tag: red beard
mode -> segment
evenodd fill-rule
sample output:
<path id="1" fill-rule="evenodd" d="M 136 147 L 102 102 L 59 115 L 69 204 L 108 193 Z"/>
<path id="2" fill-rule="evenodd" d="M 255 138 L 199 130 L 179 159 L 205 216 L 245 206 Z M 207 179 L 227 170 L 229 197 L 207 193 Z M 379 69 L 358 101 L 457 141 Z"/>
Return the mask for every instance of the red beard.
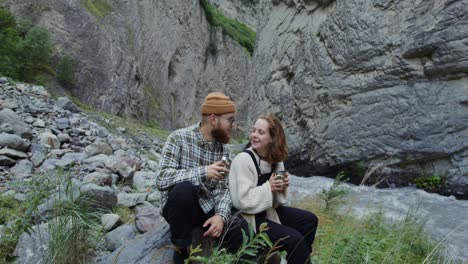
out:
<path id="1" fill-rule="evenodd" d="M 215 141 L 218 142 L 225 144 L 229 143 L 230 139 L 230 134 L 226 131 L 220 128 L 214 128 L 211 133 Z"/>

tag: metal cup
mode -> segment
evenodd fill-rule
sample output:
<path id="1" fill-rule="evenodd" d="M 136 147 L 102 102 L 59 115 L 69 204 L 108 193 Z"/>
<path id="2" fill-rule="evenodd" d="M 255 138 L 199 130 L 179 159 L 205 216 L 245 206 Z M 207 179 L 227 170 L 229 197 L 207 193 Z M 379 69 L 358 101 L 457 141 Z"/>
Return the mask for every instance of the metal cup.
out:
<path id="1" fill-rule="evenodd" d="M 284 188 L 284 179 L 286 176 L 286 171 L 282 170 L 284 171 L 280 171 L 276 172 L 276 174 L 275 179 L 277 180 L 281 180 L 283 181 L 282 186 L 283 190 Z"/>
<path id="2" fill-rule="evenodd" d="M 224 155 L 221 160 L 221 162 L 225 165 L 223 166 L 228 167 L 228 161 L 226 157 Z M 220 174 L 225 175 L 225 172 L 221 171 Z"/>
<path id="3" fill-rule="evenodd" d="M 279 179 L 283 180 L 285 176 L 286 172 L 287 171 L 282 170 L 284 171 L 280 171 L 276 172 L 276 174 L 275 179 Z"/>

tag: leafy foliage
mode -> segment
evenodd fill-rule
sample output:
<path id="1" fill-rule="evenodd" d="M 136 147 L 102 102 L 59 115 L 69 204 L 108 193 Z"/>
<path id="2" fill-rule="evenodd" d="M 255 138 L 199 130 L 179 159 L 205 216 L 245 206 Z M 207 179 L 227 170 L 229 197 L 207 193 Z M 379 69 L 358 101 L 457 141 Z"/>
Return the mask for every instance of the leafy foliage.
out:
<path id="1" fill-rule="evenodd" d="M 11 78 L 17 80 L 29 82 L 41 80 L 44 74 L 53 74 L 54 72 L 50 66 L 50 58 L 52 50 L 49 40 L 49 33 L 45 28 L 37 27 L 29 27 L 17 22 L 14 16 L 6 8 L 0 8 L 0 74 Z"/>
<path id="2" fill-rule="evenodd" d="M 206 16 L 209 23 L 214 26 L 218 26 L 222 28 L 224 34 L 226 34 L 242 46 L 251 54 L 253 53 L 255 45 L 256 37 L 256 33 L 245 25 L 241 23 L 234 19 L 229 18 L 219 11 L 206 0 L 200 0 L 200 2 L 205 11 Z"/>
<path id="3" fill-rule="evenodd" d="M 439 187 L 442 182 L 442 178 L 439 176 L 434 175 L 432 176 L 425 176 L 415 179 L 416 186 L 419 188 L 428 189 L 434 189 L 438 187 Z"/>
<path id="4" fill-rule="evenodd" d="M 256 234 L 250 227 L 248 236 L 242 229 L 243 239 L 243 243 L 236 253 L 228 253 L 225 248 L 223 248 L 219 245 L 213 248 L 211 255 L 207 257 L 199 255 L 203 251 L 200 246 L 190 248 L 190 257 L 184 262 L 187 263 L 194 261 L 204 263 L 216 264 L 221 263 L 249 263 L 256 264 L 255 258 L 260 255 L 259 252 L 265 249 L 270 249 L 267 254 L 267 258 L 276 248 L 276 244 L 273 244 L 265 232 L 268 228 L 267 223 L 260 224 L 260 231 Z"/>
<path id="5" fill-rule="evenodd" d="M 325 208 L 326 210 L 331 209 L 333 209 L 342 202 L 342 197 L 346 194 L 346 190 L 343 184 L 345 180 L 344 179 L 344 172 L 340 172 L 336 177 L 336 180 L 334 181 L 332 186 L 327 190 L 323 189 L 319 196 L 325 203 Z"/>
<path id="6" fill-rule="evenodd" d="M 75 81 L 74 71 L 76 62 L 75 61 L 71 56 L 67 55 L 64 55 L 58 65 L 57 76 L 57 78 L 61 85 L 66 88 L 72 88 L 73 85 Z"/>

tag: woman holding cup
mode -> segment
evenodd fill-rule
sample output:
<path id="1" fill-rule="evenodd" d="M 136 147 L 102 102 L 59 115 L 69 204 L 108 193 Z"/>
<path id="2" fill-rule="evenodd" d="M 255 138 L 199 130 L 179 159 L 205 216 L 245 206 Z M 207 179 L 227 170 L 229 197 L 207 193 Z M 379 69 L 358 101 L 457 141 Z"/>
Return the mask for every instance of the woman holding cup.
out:
<path id="1" fill-rule="evenodd" d="M 250 140 L 248 148 L 234 158 L 231 164 L 229 176 L 229 187 L 233 205 L 250 225 L 258 232 L 260 224 L 266 222 L 268 226 L 267 234 L 272 242 L 279 241 L 280 250 L 286 250 L 288 263 L 299 264 L 307 263 L 309 261 L 318 221 L 317 217 L 313 213 L 303 210 L 286 206 L 288 199 L 289 175 L 284 170 L 283 162 L 287 157 L 287 145 L 284 130 L 278 118 L 273 115 L 265 115 L 257 118 L 250 134 Z"/>

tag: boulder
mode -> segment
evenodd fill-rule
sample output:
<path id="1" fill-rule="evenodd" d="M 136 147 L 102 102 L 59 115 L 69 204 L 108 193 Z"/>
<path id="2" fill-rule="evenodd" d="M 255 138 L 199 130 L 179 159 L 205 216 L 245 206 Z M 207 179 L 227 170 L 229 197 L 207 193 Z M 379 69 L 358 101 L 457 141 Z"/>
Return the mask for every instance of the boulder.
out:
<path id="1" fill-rule="evenodd" d="M 20 237 L 13 253 L 17 258 L 15 259 L 16 263 L 27 264 L 32 264 L 43 263 L 43 256 L 47 256 L 48 252 L 47 250 L 48 248 L 49 234 L 48 223 L 44 224 L 41 224 L 37 226 L 34 226 L 26 232 L 23 233 Z"/>
<path id="2" fill-rule="evenodd" d="M 40 143 L 53 149 L 57 149 L 60 148 L 60 142 L 57 138 L 57 136 L 49 132 L 45 132 L 39 135 Z"/>
<path id="3" fill-rule="evenodd" d="M 32 130 L 30 126 L 24 122 L 22 118 L 13 111 L 7 108 L 0 111 L 0 123 L 9 123 L 12 129 L 13 133 L 23 138 L 25 138 L 31 140 L 33 135 L 32 134 Z"/>
<path id="4" fill-rule="evenodd" d="M 0 150 L 0 155 L 8 156 L 8 157 L 16 159 L 23 159 L 28 158 L 28 157 L 27 153 L 20 151 L 19 151 L 6 147 L 1 149 Z"/>
<path id="5" fill-rule="evenodd" d="M 80 112 L 79 108 L 68 98 L 66 97 L 59 97 L 56 102 L 58 106 L 62 107 L 64 109 L 74 113 Z"/>
<path id="6" fill-rule="evenodd" d="M 111 173 L 97 171 L 86 175 L 83 179 L 83 183 L 93 183 L 97 185 L 104 186 L 106 185 L 111 187 L 112 181 Z"/>
<path id="7" fill-rule="evenodd" d="M 113 152 L 111 147 L 107 144 L 103 142 L 97 142 L 87 146 L 85 149 L 85 154 L 86 152 L 87 157 L 91 157 L 99 154 L 112 155 Z"/>
<path id="8" fill-rule="evenodd" d="M 106 241 L 106 248 L 111 251 L 113 251 L 122 246 L 126 244 L 130 241 L 135 238 L 136 234 L 136 233 L 131 225 L 124 225 L 118 227 L 105 235 L 104 237 Z"/>
<path id="9" fill-rule="evenodd" d="M 148 202 L 145 202 L 136 206 L 135 207 L 135 227 L 140 233 L 144 233 L 149 232 L 153 230 L 166 222 L 160 213 L 160 209 L 154 206 Z"/>
<path id="10" fill-rule="evenodd" d="M 133 179 L 133 187 L 139 192 L 151 192 L 155 186 L 156 182 L 155 181 L 156 173 L 151 171 L 137 171 L 134 176 Z"/>
<path id="11" fill-rule="evenodd" d="M 12 166 L 16 164 L 16 161 L 13 159 L 9 157 L 4 155 L 0 155 L 0 166 Z"/>
<path id="12" fill-rule="evenodd" d="M 63 157 L 55 164 L 57 167 L 64 168 L 68 168 L 75 165 L 75 164 L 82 163 L 80 162 L 86 158 L 84 157 L 86 157 L 84 153 L 65 153 Z"/>
<path id="13" fill-rule="evenodd" d="M 102 187 L 95 184 L 87 183 L 82 185 L 80 189 L 83 194 L 90 198 L 93 206 L 98 208 L 111 209 L 117 205 L 117 195 L 116 191 L 111 188 L 107 186 Z"/>
<path id="14" fill-rule="evenodd" d="M 118 200 L 117 205 L 120 205 L 128 207 L 132 207 L 138 204 L 143 203 L 148 195 L 147 193 L 128 193 L 122 192 L 118 194 Z"/>
<path id="15" fill-rule="evenodd" d="M 40 152 L 35 152 L 30 159 L 31 161 L 34 165 L 34 167 L 37 167 L 41 165 L 44 161 L 46 157 L 45 155 Z"/>
<path id="16" fill-rule="evenodd" d="M 111 230 L 118 225 L 122 223 L 121 219 L 120 221 L 120 216 L 116 214 L 103 214 L 101 217 L 101 223 L 105 231 L 109 231 Z"/>
<path id="17" fill-rule="evenodd" d="M 16 164 L 16 165 L 11 168 L 10 171 L 11 174 L 16 176 L 18 179 L 18 177 L 23 178 L 31 175 L 34 169 L 34 165 L 31 161 L 27 160 L 19 160 Z"/>
<path id="18" fill-rule="evenodd" d="M 30 141 L 22 138 L 17 135 L 13 134 L 1 133 L 0 136 L 0 148 L 3 147 L 9 147 L 9 148 L 25 152 L 27 152 L 31 144 Z"/>
<path id="19" fill-rule="evenodd" d="M 134 239 L 129 241 L 106 256 L 102 257 L 99 263 L 106 264 L 126 264 L 131 263 L 135 264 L 158 263 L 172 263 L 173 250 L 171 247 L 169 226 L 165 222 L 151 231 L 139 236 Z"/>

